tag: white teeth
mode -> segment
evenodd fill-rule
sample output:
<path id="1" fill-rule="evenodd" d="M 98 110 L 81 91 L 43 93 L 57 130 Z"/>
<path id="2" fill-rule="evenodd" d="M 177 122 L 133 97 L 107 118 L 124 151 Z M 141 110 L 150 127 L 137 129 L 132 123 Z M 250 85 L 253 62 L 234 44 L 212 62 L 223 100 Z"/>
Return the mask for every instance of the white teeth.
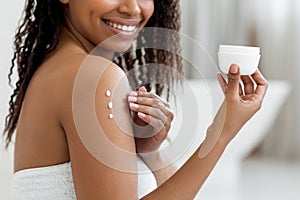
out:
<path id="1" fill-rule="evenodd" d="M 128 29 L 127 30 L 128 27 L 124 25 L 122 26 L 122 30 L 127 31 Z"/>
<path id="2" fill-rule="evenodd" d="M 106 25 L 107 24 L 112 27 L 123 31 L 131 32 L 135 30 L 136 28 L 136 26 L 130 26 L 118 24 L 114 23 L 110 21 L 106 21 Z"/>

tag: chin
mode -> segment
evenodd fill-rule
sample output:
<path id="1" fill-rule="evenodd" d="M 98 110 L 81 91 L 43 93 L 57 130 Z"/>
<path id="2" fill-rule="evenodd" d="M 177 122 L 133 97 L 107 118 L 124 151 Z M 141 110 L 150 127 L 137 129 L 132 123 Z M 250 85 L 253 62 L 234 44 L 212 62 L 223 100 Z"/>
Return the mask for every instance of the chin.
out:
<path id="1" fill-rule="evenodd" d="M 120 37 L 111 37 L 103 42 L 99 43 L 96 48 L 98 50 L 100 50 L 100 51 L 97 52 L 101 52 L 101 50 L 101 49 L 105 51 L 103 52 L 111 52 L 115 53 L 116 52 L 120 53 L 128 51 L 132 45 L 134 40 L 133 38 L 129 39 L 125 39 Z M 100 55 L 101 57 L 101 54 Z"/>

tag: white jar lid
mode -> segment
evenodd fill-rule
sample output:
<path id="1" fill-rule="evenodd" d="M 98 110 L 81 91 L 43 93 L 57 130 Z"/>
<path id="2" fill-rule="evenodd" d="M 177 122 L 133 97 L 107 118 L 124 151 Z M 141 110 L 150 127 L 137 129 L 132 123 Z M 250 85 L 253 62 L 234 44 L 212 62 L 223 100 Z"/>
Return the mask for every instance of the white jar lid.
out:
<path id="1" fill-rule="evenodd" d="M 246 54 L 250 54 L 259 55 L 260 53 L 260 49 L 259 47 L 245 46 L 226 45 L 220 45 L 219 48 L 219 53 L 229 53 Z"/>

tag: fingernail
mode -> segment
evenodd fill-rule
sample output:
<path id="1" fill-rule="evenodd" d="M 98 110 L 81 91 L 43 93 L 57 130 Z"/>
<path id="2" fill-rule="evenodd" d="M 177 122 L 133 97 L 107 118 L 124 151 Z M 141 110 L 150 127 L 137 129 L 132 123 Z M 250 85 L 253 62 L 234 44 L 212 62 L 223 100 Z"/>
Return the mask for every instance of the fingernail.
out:
<path id="1" fill-rule="evenodd" d="M 142 118 L 144 118 L 146 115 L 142 113 L 138 112 L 138 116 Z"/>
<path id="2" fill-rule="evenodd" d="M 129 102 L 137 102 L 137 97 L 131 96 L 129 96 L 128 99 Z"/>
<path id="3" fill-rule="evenodd" d="M 130 94 L 130 96 L 136 96 L 134 97 L 138 96 L 138 93 L 134 91 L 133 90 Z"/>
<path id="4" fill-rule="evenodd" d="M 129 105 L 131 109 L 138 109 L 139 106 L 138 105 L 134 103 L 130 103 Z"/>
<path id="5" fill-rule="evenodd" d="M 239 73 L 238 72 L 238 66 L 236 65 L 232 65 L 230 68 L 230 73 L 235 74 Z"/>

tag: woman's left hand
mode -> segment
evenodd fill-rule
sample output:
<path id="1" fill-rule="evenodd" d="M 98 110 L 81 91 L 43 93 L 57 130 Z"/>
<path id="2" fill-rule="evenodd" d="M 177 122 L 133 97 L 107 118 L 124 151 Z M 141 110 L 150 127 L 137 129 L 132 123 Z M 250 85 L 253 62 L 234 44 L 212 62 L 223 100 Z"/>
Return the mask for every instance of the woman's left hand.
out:
<path id="1" fill-rule="evenodd" d="M 134 112 L 133 119 L 134 123 L 133 128 L 135 137 L 136 147 L 138 153 L 145 153 L 155 151 L 159 148 L 162 143 L 167 137 L 169 131 L 171 127 L 171 123 L 175 115 L 170 111 L 170 107 L 168 103 L 163 100 L 157 95 L 153 93 L 147 91 L 145 87 L 141 87 L 138 91 L 131 92 L 128 98 L 129 104 L 130 109 Z"/>

